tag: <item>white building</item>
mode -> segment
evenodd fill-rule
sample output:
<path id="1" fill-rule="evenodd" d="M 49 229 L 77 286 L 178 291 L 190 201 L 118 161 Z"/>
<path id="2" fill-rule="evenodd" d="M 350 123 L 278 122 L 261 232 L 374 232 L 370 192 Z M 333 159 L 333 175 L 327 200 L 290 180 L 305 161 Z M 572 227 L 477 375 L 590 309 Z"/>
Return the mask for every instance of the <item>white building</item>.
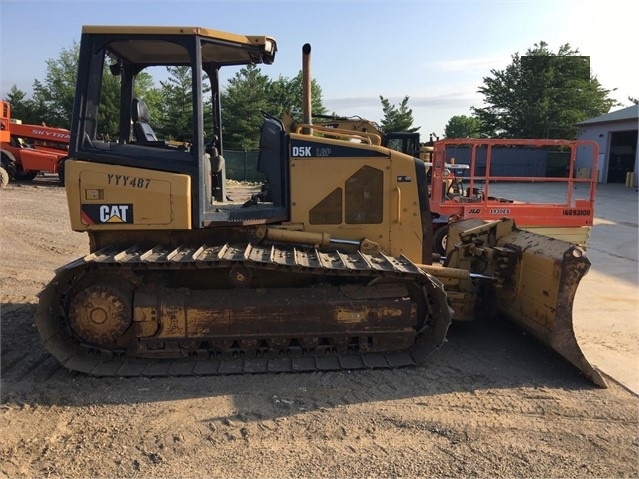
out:
<path id="1" fill-rule="evenodd" d="M 599 182 L 608 183 L 625 183 L 629 172 L 634 172 L 634 181 L 632 186 L 636 186 L 639 173 L 638 154 L 639 105 L 634 105 L 604 115 L 577 123 L 579 140 L 593 140 L 598 143 L 599 148 L 598 165 L 598 174 Z M 580 164 L 578 157 L 576 167 L 588 168 L 592 165 Z"/>

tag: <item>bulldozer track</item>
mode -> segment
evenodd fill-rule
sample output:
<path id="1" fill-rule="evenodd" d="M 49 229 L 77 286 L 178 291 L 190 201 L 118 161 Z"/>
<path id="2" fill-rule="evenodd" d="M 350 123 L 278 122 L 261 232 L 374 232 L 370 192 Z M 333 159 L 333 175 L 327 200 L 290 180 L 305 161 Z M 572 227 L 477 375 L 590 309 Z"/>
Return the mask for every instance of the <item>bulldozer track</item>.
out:
<path id="1" fill-rule="evenodd" d="M 164 376 L 217 375 L 278 372 L 324 371 L 413 366 L 421 363 L 443 343 L 452 315 L 443 286 L 439 281 L 421 270 L 405 257 L 394 258 L 381 253 L 372 254 L 337 251 L 324 252 L 316 249 L 302 249 L 272 245 L 228 244 L 220 245 L 180 246 L 174 248 L 163 245 L 147 245 L 137 244 L 127 248 L 105 248 L 78 259 L 57 270 L 55 277 L 40 295 L 36 324 L 45 348 L 68 369 L 96 376 Z M 205 274 L 234 268 L 296 274 L 350 279 L 371 284 L 379 281 L 409 283 L 419 291 L 427 314 L 415 324 L 420 324 L 412 346 L 398 351 L 380 352 L 361 351 L 351 346 L 347 348 L 322 345 L 312 348 L 298 346 L 294 340 L 289 346 L 262 348 L 246 351 L 238 346 L 241 337 L 233 341 L 234 347 L 222 352 L 208 346 L 189 352 L 186 357 L 172 358 L 131 356 L 125 348 L 116 350 L 106 349 L 83 341 L 71 330 L 67 311 L 68 297 L 84 276 L 91 274 L 108 274 L 131 278 L 155 272 Z"/>

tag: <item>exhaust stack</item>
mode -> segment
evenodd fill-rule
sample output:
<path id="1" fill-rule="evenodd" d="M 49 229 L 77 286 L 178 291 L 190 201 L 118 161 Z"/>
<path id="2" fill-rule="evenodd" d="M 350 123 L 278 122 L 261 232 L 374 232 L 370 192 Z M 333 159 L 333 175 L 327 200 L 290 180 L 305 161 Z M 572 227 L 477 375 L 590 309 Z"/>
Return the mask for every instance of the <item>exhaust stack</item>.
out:
<path id="1" fill-rule="evenodd" d="M 302 58 L 302 80 L 303 96 L 302 103 L 303 123 L 308 125 L 312 124 L 312 110 L 311 112 L 312 97 L 311 78 L 310 67 L 311 45 L 307 43 L 302 46 L 303 57 Z M 312 135 L 312 128 L 304 128 L 302 133 Z"/>

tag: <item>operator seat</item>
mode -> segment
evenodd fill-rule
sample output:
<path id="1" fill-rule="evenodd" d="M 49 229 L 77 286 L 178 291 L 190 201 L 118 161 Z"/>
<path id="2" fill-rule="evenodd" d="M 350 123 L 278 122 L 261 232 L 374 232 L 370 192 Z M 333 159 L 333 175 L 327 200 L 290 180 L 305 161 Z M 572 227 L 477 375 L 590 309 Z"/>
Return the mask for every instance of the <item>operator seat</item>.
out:
<path id="1" fill-rule="evenodd" d="M 143 144 L 158 141 L 155 133 L 149 124 L 149 114 L 147 105 L 143 100 L 137 99 L 133 99 L 132 104 L 132 117 L 134 134 L 138 144 Z"/>

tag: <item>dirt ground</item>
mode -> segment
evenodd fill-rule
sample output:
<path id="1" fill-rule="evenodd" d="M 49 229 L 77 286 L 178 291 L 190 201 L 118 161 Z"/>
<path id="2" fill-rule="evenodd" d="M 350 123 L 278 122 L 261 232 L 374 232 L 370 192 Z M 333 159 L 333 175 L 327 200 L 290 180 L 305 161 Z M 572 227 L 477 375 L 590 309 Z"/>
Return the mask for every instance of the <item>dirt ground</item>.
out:
<path id="1" fill-rule="evenodd" d="M 14 184 L 0 191 L 2 222 L 0 230 L 1 367 L 0 442 L 0 477 L 377 477 L 639 477 L 639 401 L 636 395 L 612 379 L 607 390 L 595 387 L 565 361 L 516 329 L 500 322 L 453 324 L 446 343 L 422 368 L 215 377 L 99 379 L 65 371 L 42 347 L 33 323 L 38 293 L 52 277 L 56 268 L 88 252 L 87 235 L 70 231 L 64 191 L 51 176 L 27 185 Z"/>

